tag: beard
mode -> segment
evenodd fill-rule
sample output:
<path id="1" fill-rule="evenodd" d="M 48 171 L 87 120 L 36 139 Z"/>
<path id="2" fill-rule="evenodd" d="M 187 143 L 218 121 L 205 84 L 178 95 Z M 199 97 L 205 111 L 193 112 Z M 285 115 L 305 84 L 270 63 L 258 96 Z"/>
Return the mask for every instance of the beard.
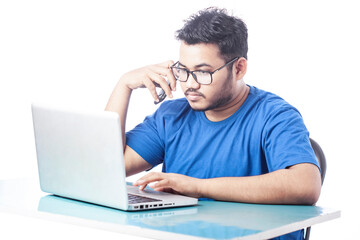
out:
<path id="1" fill-rule="evenodd" d="M 219 108 L 224 106 L 228 104 L 233 98 L 233 94 L 231 90 L 232 86 L 231 81 L 232 76 L 232 72 L 230 70 L 229 73 L 223 86 L 221 92 L 217 94 L 219 96 L 213 100 L 209 105 L 201 108 L 196 108 L 195 106 L 191 106 L 191 104 L 190 103 L 191 108 L 195 111 L 199 111 L 203 112 Z M 196 93 L 196 90 L 192 89 L 188 89 L 187 92 L 195 91 Z M 205 100 L 206 98 L 206 97 L 202 95 Z"/>
<path id="2" fill-rule="evenodd" d="M 222 92 L 222 94 L 216 99 L 206 107 L 202 108 L 197 108 L 190 105 L 194 111 L 199 111 L 203 112 L 215 109 L 220 108 L 226 105 L 232 100 L 233 96 L 233 94 L 224 92 Z"/>

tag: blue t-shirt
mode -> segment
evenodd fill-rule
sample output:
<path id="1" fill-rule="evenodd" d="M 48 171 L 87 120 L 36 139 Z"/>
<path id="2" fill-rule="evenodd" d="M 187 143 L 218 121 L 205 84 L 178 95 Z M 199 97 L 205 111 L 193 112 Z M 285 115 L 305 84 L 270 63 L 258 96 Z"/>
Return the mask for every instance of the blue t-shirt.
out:
<path id="1" fill-rule="evenodd" d="M 192 110 L 185 98 L 168 101 L 164 102 L 154 114 L 145 118 L 145 121 L 126 134 L 127 140 L 127 145 L 137 152 L 140 156 L 153 166 L 163 163 L 163 172 L 176 173 L 198 178 L 237 177 L 258 175 L 286 168 L 299 163 L 311 163 L 319 166 L 309 140 L 309 135 L 299 111 L 276 95 L 251 86 L 249 95 L 241 107 L 231 117 L 219 122 L 208 121 L 204 112 Z M 289 237 L 280 239 L 302 239 L 299 231 L 295 233 L 294 238 Z"/>

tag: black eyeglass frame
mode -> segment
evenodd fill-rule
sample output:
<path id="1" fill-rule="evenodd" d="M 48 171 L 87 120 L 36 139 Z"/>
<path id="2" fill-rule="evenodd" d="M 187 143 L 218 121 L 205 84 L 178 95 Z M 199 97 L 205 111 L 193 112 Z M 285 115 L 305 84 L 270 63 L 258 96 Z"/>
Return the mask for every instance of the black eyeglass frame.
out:
<path id="1" fill-rule="evenodd" d="M 211 72 L 209 71 L 198 70 L 190 71 L 185 68 L 176 67 L 176 65 L 180 62 L 178 61 L 175 63 L 170 67 L 175 78 L 177 80 L 181 82 L 186 82 L 188 79 L 190 74 L 191 74 L 196 82 L 202 85 L 208 85 L 212 83 L 213 79 L 212 75 L 218 71 L 222 69 L 228 65 L 239 59 L 241 57 L 236 57 L 234 58 L 217 69 Z M 210 82 L 208 83 L 202 83 L 198 82 L 196 74 L 193 73 L 196 72 L 205 72 L 210 74 Z M 187 77 L 185 81 L 181 80 L 177 78 L 176 77 L 174 73 L 174 68 L 176 68 L 181 69 L 186 71 L 187 75 Z"/>

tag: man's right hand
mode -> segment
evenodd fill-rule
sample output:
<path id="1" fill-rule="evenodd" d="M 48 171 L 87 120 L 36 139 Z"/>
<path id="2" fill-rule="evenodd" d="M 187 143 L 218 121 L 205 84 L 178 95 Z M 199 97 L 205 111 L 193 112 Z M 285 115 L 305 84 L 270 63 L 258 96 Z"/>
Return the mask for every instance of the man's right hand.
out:
<path id="1" fill-rule="evenodd" d="M 171 71 L 170 67 L 173 63 L 173 61 L 167 61 L 162 63 L 153 65 L 146 66 L 138 69 L 136 69 L 126 73 L 121 77 L 119 82 L 123 84 L 131 90 L 139 88 L 146 88 L 149 90 L 155 101 L 159 102 L 159 99 L 156 91 L 156 87 L 160 87 L 164 90 L 166 95 L 171 98 L 173 97 L 172 92 L 176 90 L 176 80 L 173 75 Z M 169 82 L 168 84 L 167 79 Z"/>

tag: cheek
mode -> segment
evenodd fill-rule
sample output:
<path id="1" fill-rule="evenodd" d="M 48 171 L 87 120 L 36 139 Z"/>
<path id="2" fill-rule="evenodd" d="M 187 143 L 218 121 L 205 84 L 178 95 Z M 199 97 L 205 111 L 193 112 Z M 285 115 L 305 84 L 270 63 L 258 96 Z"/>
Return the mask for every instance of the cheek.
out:
<path id="1" fill-rule="evenodd" d="M 210 99 L 212 98 L 216 98 L 219 93 L 220 95 L 221 90 L 221 86 L 215 82 L 214 82 L 210 85 L 208 85 L 203 87 L 201 92 Z"/>

